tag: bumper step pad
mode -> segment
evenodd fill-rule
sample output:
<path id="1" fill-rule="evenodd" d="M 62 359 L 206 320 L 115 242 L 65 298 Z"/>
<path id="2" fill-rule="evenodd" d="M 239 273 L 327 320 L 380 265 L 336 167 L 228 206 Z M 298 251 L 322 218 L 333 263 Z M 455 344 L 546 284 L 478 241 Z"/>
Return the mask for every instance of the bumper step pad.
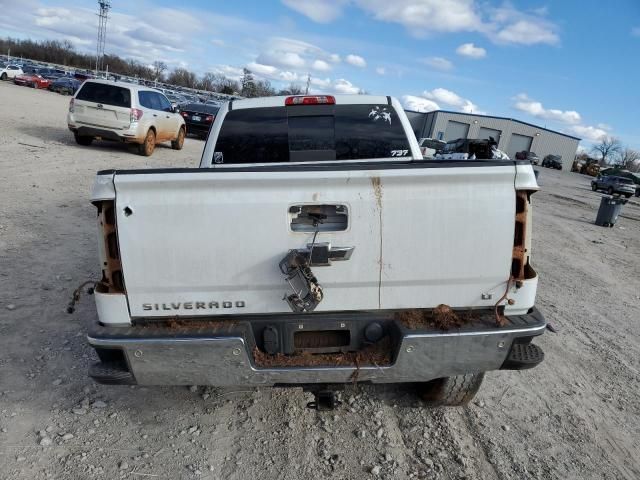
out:
<path id="1" fill-rule="evenodd" d="M 532 368 L 541 363 L 544 359 L 544 353 L 540 347 L 531 343 L 526 344 L 514 343 L 506 359 L 501 368 L 503 370 L 523 370 Z"/>
<path id="2" fill-rule="evenodd" d="M 120 362 L 97 362 L 89 367 L 89 376 L 98 383 L 109 385 L 134 385 L 137 383 L 134 378 L 131 372 Z"/>

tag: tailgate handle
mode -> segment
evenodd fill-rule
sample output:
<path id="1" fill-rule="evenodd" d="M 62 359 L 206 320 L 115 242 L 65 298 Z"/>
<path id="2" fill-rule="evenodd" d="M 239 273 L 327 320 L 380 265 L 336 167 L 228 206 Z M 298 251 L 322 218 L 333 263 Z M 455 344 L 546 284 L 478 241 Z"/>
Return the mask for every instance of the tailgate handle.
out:
<path id="1" fill-rule="evenodd" d="M 307 256 L 310 266 L 330 266 L 332 261 L 344 261 L 349 260 L 355 248 L 354 246 L 348 247 L 332 247 L 330 243 L 317 243 L 313 244 L 307 244 L 307 250 L 298 250 L 299 253 Z"/>
<path id="2" fill-rule="evenodd" d="M 301 205 L 293 205 L 289 207 L 290 230 L 294 232 L 335 232 L 347 230 L 349 213 L 347 205 L 325 204 L 305 204 Z"/>

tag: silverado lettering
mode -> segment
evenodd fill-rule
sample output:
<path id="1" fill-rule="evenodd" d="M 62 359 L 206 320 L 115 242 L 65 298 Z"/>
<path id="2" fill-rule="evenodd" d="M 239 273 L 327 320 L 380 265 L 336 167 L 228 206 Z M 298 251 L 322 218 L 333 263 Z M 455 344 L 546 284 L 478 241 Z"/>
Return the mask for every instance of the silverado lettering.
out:
<path id="1" fill-rule="evenodd" d="M 245 308 L 245 301 L 236 301 L 234 302 L 228 301 L 219 302 L 213 301 L 210 302 L 181 302 L 165 304 L 167 303 L 160 304 L 156 303 L 143 303 L 141 308 L 145 311 L 160 310 L 178 310 L 183 309 L 187 310 L 196 309 L 217 309 L 221 306 L 224 308 Z"/>

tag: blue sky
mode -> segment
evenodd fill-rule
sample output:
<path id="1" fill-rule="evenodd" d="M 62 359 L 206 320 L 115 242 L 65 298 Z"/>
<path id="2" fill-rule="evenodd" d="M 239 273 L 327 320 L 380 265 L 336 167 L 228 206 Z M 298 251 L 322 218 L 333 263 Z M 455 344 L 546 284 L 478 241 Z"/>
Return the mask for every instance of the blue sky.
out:
<path id="1" fill-rule="evenodd" d="M 585 148 L 603 135 L 614 135 L 633 148 L 640 149 L 640 123 L 637 118 L 640 105 L 640 0 L 605 2 L 598 0 L 529 1 L 463 0 L 224 0 L 183 2 L 112 0 L 106 51 L 150 63 L 157 59 L 201 73 L 212 70 L 236 78 L 245 66 L 278 87 L 293 83 L 304 85 L 310 73 L 312 91 L 318 92 L 390 94 L 399 98 L 407 108 L 427 111 L 436 108 L 514 117 L 581 137 Z M 97 1 L 84 0 L 0 0 L 0 35 L 36 39 L 69 39 L 80 50 L 95 51 Z"/>

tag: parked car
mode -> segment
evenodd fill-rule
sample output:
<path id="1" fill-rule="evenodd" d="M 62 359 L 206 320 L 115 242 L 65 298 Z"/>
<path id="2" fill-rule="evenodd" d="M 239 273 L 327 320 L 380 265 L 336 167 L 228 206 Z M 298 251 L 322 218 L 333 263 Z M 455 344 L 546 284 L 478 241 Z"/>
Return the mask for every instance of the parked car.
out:
<path id="1" fill-rule="evenodd" d="M 44 78 L 52 81 L 57 79 L 63 76 L 64 74 L 65 73 L 52 68 L 41 68 L 35 73 L 37 73 Z"/>
<path id="2" fill-rule="evenodd" d="M 593 191 L 604 190 L 610 195 L 617 194 L 623 195 L 628 198 L 636 193 L 636 188 L 632 179 L 613 175 L 602 175 L 591 181 L 591 186 Z"/>
<path id="3" fill-rule="evenodd" d="M 531 340 L 545 332 L 546 319 L 534 306 L 538 277 L 530 261 L 533 205 L 528 198 L 539 189 L 531 165 L 517 162 L 461 162 L 453 169 L 450 162 L 425 162 L 400 101 L 383 95 L 321 95 L 257 98 L 228 102 L 218 112 L 203 152 L 199 169 L 111 170 L 98 172 L 90 201 L 96 206 L 100 280 L 94 288 L 97 316 L 92 314 L 87 337 L 99 360 L 88 371 L 96 381 L 108 384 L 171 385 L 210 385 L 221 387 L 300 385 L 325 391 L 328 384 L 377 383 L 415 383 L 429 405 L 464 405 L 474 397 L 487 371 L 531 368 L 543 361 L 543 351 Z M 526 406 L 528 392 L 520 392 L 521 405 Z"/>
<path id="4" fill-rule="evenodd" d="M 201 138 L 206 139 L 207 135 L 214 120 L 219 110 L 217 106 L 200 103 L 189 103 L 180 107 L 180 113 L 184 119 L 187 129 L 187 134 L 193 134 L 197 135 Z"/>
<path id="5" fill-rule="evenodd" d="M 620 167 L 612 167 L 601 170 L 601 176 L 609 176 L 613 175 L 630 179 L 635 185 L 636 190 L 635 195 L 640 197 L 640 174 L 629 171 Z"/>
<path id="6" fill-rule="evenodd" d="M 13 80 L 16 85 L 28 86 L 32 88 L 46 88 L 50 85 L 51 81 L 42 77 L 42 76 L 36 73 L 23 73 L 23 74 L 16 76 Z"/>
<path id="7" fill-rule="evenodd" d="M 538 165 L 540 160 L 539 159 L 535 152 L 523 151 L 515 153 L 516 159 L 521 160 L 526 160 L 530 161 L 532 165 Z"/>
<path id="8" fill-rule="evenodd" d="M 553 168 L 558 170 L 562 170 L 562 157 L 558 155 L 548 155 L 546 156 L 545 156 L 541 164 L 542 167 Z"/>
<path id="9" fill-rule="evenodd" d="M 439 150 L 443 149 L 446 144 L 444 141 L 430 138 L 421 138 L 419 141 L 419 145 L 423 158 L 428 157 L 433 157 Z"/>
<path id="10" fill-rule="evenodd" d="M 24 73 L 21 67 L 17 65 L 8 65 L 0 70 L 0 80 L 4 81 L 10 79 L 15 78 L 15 77 Z"/>
<path id="11" fill-rule="evenodd" d="M 57 92 L 64 95 L 71 95 L 75 94 L 82 84 L 82 82 L 74 78 L 68 77 L 61 77 L 51 82 L 51 83 L 48 87 L 49 91 Z"/>
<path id="12" fill-rule="evenodd" d="M 105 80 L 87 80 L 71 100 L 67 119 L 68 127 L 73 133 L 77 144 L 89 146 L 95 138 L 137 144 L 140 155 L 151 156 L 158 142 L 170 141 L 174 150 L 182 149 L 186 132 L 186 127 L 182 116 L 178 114 L 164 95 L 147 87 Z"/>
<path id="13" fill-rule="evenodd" d="M 169 100 L 171 104 L 174 108 L 178 108 L 181 104 L 187 103 L 186 99 L 180 95 L 170 94 L 166 94 L 165 97 Z"/>

